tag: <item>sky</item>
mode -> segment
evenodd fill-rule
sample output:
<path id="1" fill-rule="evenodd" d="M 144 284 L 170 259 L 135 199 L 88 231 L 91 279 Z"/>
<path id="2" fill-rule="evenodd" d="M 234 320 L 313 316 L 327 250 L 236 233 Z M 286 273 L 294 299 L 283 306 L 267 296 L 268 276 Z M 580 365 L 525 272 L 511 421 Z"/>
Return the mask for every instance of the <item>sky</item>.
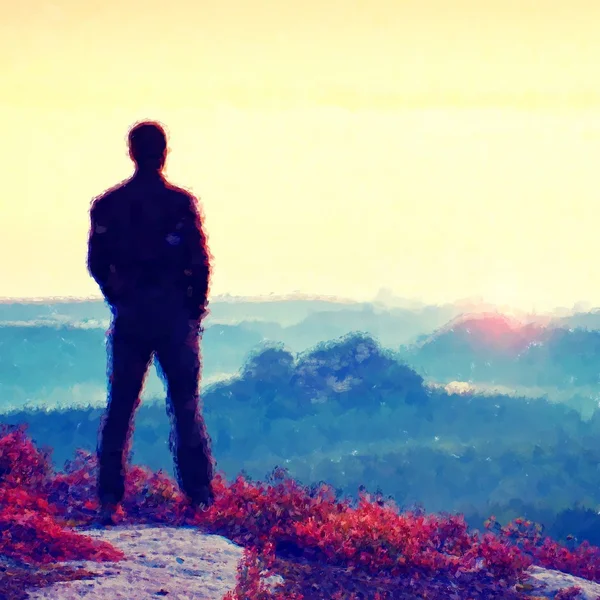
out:
<path id="1" fill-rule="evenodd" d="M 285 2 L 270 0 L 127 1 L 35 0 L 5 4 L 0 22 L 0 109 L 2 184 L 0 206 L 0 297 L 99 297 L 99 290 L 85 268 L 90 200 L 133 172 L 126 148 L 126 132 L 135 121 L 148 118 L 164 122 L 169 134 L 168 178 L 199 195 L 214 261 L 211 294 L 266 295 L 299 292 L 369 300 L 383 287 L 399 296 L 437 303 L 473 296 L 527 310 L 545 310 L 582 301 L 600 307 L 600 238 L 595 214 L 600 186 L 600 77 L 596 76 L 600 55 L 600 3 L 596 0 L 356 0 Z"/>

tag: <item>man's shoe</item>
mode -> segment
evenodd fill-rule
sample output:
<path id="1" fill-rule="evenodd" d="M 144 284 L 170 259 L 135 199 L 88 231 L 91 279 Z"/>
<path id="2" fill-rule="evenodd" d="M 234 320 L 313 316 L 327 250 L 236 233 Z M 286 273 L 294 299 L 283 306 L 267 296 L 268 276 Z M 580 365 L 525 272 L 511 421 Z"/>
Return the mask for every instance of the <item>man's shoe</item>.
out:
<path id="1" fill-rule="evenodd" d="M 112 526 L 116 524 L 115 517 L 117 510 L 117 504 L 102 504 L 98 512 L 96 522 L 97 526 L 103 527 Z"/>
<path id="2" fill-rule="evenodd" d="M 206 486 L 202 486 L 197 493 L 190 497 L 190 505 L 193 510 L 207 510 L 214 502 L 214 495 L 212 489 L 210 485 Z"/>

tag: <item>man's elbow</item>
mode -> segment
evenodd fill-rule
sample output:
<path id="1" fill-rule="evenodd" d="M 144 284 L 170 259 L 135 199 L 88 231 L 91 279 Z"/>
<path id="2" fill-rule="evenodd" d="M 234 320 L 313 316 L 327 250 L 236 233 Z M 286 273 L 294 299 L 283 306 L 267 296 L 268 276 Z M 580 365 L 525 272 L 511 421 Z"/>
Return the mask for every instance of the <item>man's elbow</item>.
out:
<path id="1" fill-rule="evenodd" d="M 88 247 L 87 260 L 87 267 L 90 274 L 95 278 L 99 272 L 101 263 L 100 258 L 96 249 L 91 242 Z"/>
<path id="2" fill-rule="evenodd" d="M 93 279 L 97 282 L 100 287 L 105 287 L 109 272 L 109 266 L 104 259 L 91 251 L 88 255 L 87 265 L 88 271 Z"/>
<path id="3" fill-rule="evenodd" d="M 98 271 L 98 266 L 97 262 L 95 258 L 91 252 L 89 252 L 87 258 L 87 269 L 91 276 L 95 279 L 96 279 Z"/>

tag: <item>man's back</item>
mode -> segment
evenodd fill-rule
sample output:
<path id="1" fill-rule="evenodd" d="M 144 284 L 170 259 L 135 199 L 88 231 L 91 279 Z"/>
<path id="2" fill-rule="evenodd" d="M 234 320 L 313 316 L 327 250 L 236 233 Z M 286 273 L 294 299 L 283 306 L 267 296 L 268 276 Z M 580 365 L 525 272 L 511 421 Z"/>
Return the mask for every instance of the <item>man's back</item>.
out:
<path id="1" fill-rule="evenodd" d="M 209 272 L 208 253 L 195 198 L 185 191 L 170 184 L 157 174 L 150 176 L 136 176 L 107 192 L 95 200 L 91 208 L 92 229 L 89 257 L 90 270 L 104 291 L 111 304 L 137 304 L 151 297 L 182 298 L 189 296 L 188 288 L 192 286 L 194 299 L 206 298 Z"/>

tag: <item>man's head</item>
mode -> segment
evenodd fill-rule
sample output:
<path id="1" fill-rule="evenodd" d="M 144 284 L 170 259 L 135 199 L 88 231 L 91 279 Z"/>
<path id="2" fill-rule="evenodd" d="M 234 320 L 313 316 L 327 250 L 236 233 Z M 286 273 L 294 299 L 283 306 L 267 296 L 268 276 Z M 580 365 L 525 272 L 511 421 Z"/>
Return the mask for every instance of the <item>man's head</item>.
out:
<path id="1" fill-rule="evenodd" d="M 129 153 L 131 158 L 136 164 L 138 170 L 151 171 L 161 171 L 165 163 L 167 151 L 167 143 L 165 131 L 158 123 L 149 121 L 137 123 L 130 131 L 128 136 L 129 148 Z"/>

